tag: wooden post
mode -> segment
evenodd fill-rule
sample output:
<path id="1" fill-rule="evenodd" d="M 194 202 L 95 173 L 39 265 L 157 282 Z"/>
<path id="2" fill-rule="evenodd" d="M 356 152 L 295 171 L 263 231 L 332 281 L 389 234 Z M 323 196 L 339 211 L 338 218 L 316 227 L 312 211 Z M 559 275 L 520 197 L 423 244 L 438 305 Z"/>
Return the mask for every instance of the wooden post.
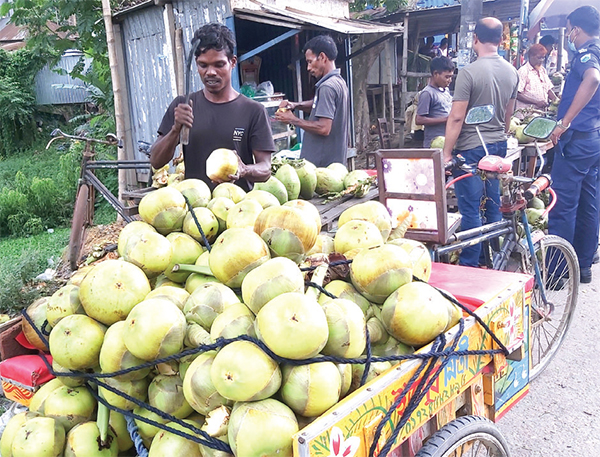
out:
<path id="1" fill-rule="evenodd" d="M 115 46 L 115 42 L 111 11 L 110 0 L 102 0 L 102 8 L 107 40 L 109 64 L 110 68 L 114 100 L 116 132 L 118 140 L 123 140 L 124 136 L 125 126 L 123 111 L 124 104 L 123 104 L 119 74 Z M 122 195 L 126 188 L 126 175 L 125 170 L 119 170 L 118 175 L 118 197 L 122 202 Z M 125 160 L 123 148 L 118 148 L 118 160 Z"/>
<path id="2" fill-rule="evenodd" d="M 122 95 L 123 117 L 123 155 L 126 160 L 134 160 L 136 157 L 136 145 L 134 140 L 131 123 L 131 119 L 129 109 L 129 96 L 125 71 L 119 71 L 119 83 Z M 125 59 L 120 24 L 116 22 L 113 26 L 115 45 L 115 53 L 117 61 L 116 66 L 122 68 L 126 68 L 125 63 Z M 140 173 L 139 180 L 136 175 L 136 171 L 132 169 L 130 170 L 125 170 L 126 181 L 126 185 L 128 189 L 137 185 L 138 181 L 143 182 L 147 181 L 149 173 L 145 170 Z"/>
<path id="3" fill-rule="evenodd" d="M 408 38 L 409 22 L 409 15 L 410 14 L 406 13 L 404 22 L 403 41 L 403 54 L 402 59 L 401 82 L 402 91 L 400 99 L 400 117 L 404 118 L 407 102 L 408 83 L 407 79 L 408 67 L 408 50 L 409 42 Z M 404 131 L 400 131 L 400 145 L 403 145 L 403 139 Z M 405 123 L 407 121 L 405 118 Z"/>
<path id="4" fill-rule="evenodd" d="M 163 8 L 163 19 L 165 30 L 166 43 L 170 52 L 168 53 L 169 69 L 169 75 L 171 83 L 171 88 L 173 93 L 177 94 L 177 76 L 175 60 L 176 58 L 175 31 L 175 20 L 173 10 L 173 5 L 170 3 L 166 3 Z"/>

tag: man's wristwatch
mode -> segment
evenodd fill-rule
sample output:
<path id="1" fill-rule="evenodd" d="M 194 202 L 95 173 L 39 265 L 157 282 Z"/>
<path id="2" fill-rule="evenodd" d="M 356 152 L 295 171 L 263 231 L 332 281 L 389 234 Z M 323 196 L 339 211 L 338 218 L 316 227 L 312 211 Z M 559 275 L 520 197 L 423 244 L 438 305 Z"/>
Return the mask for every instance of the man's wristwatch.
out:
<path id="1" fill-rule="evenodd" d="M 570 123 L 566 125 L 563 124 L 562 119 L 558 121 L 556 125 L 560 128 L 560 129 L 565 130 L 569 129 L 571 125 Z"/>

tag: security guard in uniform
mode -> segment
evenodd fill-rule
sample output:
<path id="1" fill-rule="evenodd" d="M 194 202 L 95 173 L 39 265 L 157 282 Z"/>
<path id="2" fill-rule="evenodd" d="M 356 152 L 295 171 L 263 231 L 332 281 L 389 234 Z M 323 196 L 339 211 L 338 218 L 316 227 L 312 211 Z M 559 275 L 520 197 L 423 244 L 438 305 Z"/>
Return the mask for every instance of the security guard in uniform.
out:
<path id="1" fill-rule="evenodd" d="M 567 18 L 567 37 L 568 45 L 575 54 L 564 86 L 562 99 L 557 113 L 558 123 L 552 134 L 551 138 L 557 148 L 552 171 L 553 187 L 557 194 L 557 204 L 550 213 L 548 227 L 549 233 L 560 236 L 572 244 L 578 256 L 580 269 L 580 279 L 582 283 L 590 283 L 592 278 L 591 267 L 594 254 L 598 245 L 600 201 L 600 92 L 598 88 L 600 84 L 600 15 L 598 10 L 591 6 L 583 6 L 573 11 Z"/>

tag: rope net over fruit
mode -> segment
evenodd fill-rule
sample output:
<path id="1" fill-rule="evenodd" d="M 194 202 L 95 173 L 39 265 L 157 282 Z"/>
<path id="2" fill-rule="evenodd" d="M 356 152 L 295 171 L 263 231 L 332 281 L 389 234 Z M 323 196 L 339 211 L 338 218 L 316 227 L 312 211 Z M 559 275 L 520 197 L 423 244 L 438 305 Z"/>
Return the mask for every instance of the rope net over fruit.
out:
<path id="1" fill-rule="evenodd" d="M 465 322 L 462 317 L 457 326 L 457 331 L 451 342 L 447 343 L 445 333 L 441 334 L 433 341 L 430 352 L 383 356 L 373 356 L 369 332 L 366 326 L 366 353 L 364 357 L 348 358 L 326 355 L 300 360 L 285 358 L 276 354 L 260 339 L 247 335 L 241 335 L 230 339 L 218 338 L 213 344 L 205 344 L 168 356 L 125 369 L 109 373 L 91 373 L 75 371 L 65 372 L 56 372 L 44 356 L 40 355 L 50 373 L 57 377 L 85 378 L 85 385 L 97 401 L 112 410 L 124 415 L 128 423 L 128 429 L 140 457 L 145 457 L 147 453 L 140 437 L 136 430 L 134 419 L 148 424 L 215 450 L 233 454 L 229 444 L 211 436 L 196 426 L 175 417 L 107 384 L 104 380 L 153 367 L 160 364 L 178 360 L 186 357 L 220 349 L 234 342 L 245 341 L 253 343 L 277 363 L 298 366 L 316 363 L 331 362 L 338 364 L 354 364 L 366 365 L 361 380 L 360 387 L 365 384 L 371 364 L 379 362 L 391 362 L 398 363 L 410 360 L 420 360 L 421 364 L 376 428 L 369 455 L 383 457 L 388 455 L 400 432 L 444 368 L 453 357 L 476 356 L 499 354 L 508 355 L 509 351 L 481 318 L 444 291 L 436 289 L 446 298 L 476 320 L 495 343 L 497 349 L 483 350 L 456 350 L 459 341 L 464 332 Z M 162 419 L 175 424 L 181 428 L 175 428 L 142 416 L 132 411 L 116 407 L 110 404 L 97 392 L 98 386 L 130 402 L 155 414 Z M 378 453 L 376 448 L 381 434 L 409 390 L 413 391 L 412 395 L 391 435 Z M 38 337 L 48 346 L 47 322 L 39 329 L 24 309 L 23 316 L 35 331 Z M 338 298 L 318 284 L 308 281 L 305 286 L 315 288 L 333 299 Z M 339 265 L 352 263 L 351 259 L 332 263 Z M 423 281 L 413 276 L 413 281 Z M 308 267 L 303 270 L 310 270 L 316 267 Z"/>

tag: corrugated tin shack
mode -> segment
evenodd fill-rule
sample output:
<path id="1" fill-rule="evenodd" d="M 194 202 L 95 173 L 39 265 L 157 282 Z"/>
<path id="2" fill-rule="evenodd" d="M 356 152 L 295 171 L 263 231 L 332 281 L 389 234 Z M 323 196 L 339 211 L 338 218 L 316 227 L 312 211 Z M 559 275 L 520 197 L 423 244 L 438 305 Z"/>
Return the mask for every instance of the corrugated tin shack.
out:
<path id="1" fill-rule="evenodd" d="M 237 41 L 238 69 L 244 70 L 244 62 L 248 62 L 258 55 L 260 59 L 259 81 L 271 81 L 276 91 L 293 100 L 310 99 L 312 87 L 302 63 L 301 48 L 314 35 L 327 32 L 337 41 L 339 52 L 337 64 L 351 89 L 352 81 L 352 60 L 347 57 L 362 52 L 352 48 L 352 37 L 358 34 L 373 33 L 380 34 L 382 40 L 390 39 L 401 32 L 401 27 L 349 19 L 348 0 L 277 0 L 264 4 L 254 0 L 181 0 L 165 1 L 145 0 L 136 2 L 113 13 L 118 58 L 121 71 L 125 98 L 125 140 L 128 158 L 143 158 L 135 145 L 140 141 L 153 142 L 162 117 L 170 102 L 179 94 L 184 94 L 184 64 L 195 29 L 209 22 L 222 22 L 235 32 Z M 192 71 L 191 91 L 199 90 L 202 84 L 194 67 Z M 240 83 L 239 75 L 234 75 L 234 85 Z M 140 181 L 146 176 L 139 176 Z"/>
<path id="2" fill-rule="evenodd" d="M 36 76 L 35 89 L 37 105 L 55 105 L 84 103 L 89 93 L 84 81 L 73 78 L 68 74 L 83 55 L 79 50 L 67 50 L 61 57 L 60 61 L 51 69 L 47 64 Z M 0 18 L 0 48 L 10 52 L 26 47 L 27 30 L 23 27 L 9 23 L 10 17 Z M 53 30 L 57 28 L 56 24 L 49 23 L 48 27 Z M 89 65 L 90 59 L 86 59 L 86 66 Z"/>

